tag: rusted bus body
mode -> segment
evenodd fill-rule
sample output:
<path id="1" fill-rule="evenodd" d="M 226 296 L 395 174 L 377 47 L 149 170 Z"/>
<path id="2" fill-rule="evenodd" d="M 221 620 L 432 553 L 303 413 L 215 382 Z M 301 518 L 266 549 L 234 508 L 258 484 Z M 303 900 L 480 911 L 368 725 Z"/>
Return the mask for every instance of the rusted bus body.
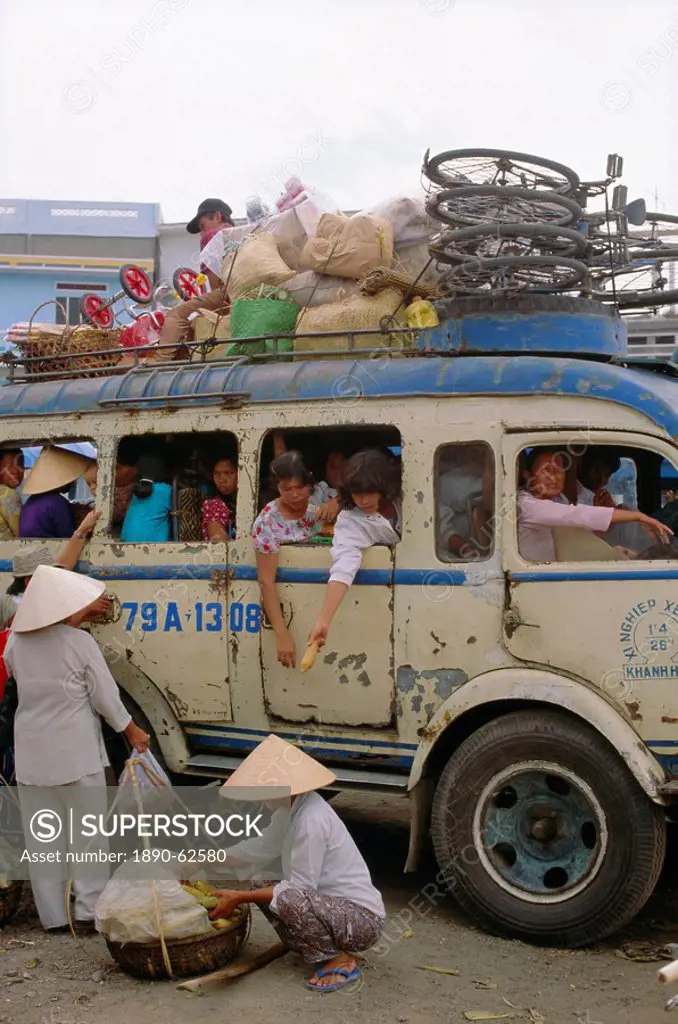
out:
<path id="1" fill-rule="evenodd" d="M 671 777 L 678 774 L 678 706 L 674 696 L 678 670 L 678 573 L 675 562 L 563 561 L 538 566 L 525 561 L 517 547 L 517 462 L 524 449 L 546 444 L 577 453 L 592 445 L 617 446 L 678 464 L 678 384 L 670 375 L 564 356 L 528 355 L 453 359 L 438 357 L 349 362 L 345 360 L 157 370 L 138 374 L 124 390 L 115 378 L 18 385 L 0 389 L 3 444 L 91 439 L 100 454 L 96 504 L 104 515 L 85 553 L 90 572 L 105 580 L 117 606 L 114 621 L 95 628 L 120 686 L 148 720 L 167 764 L 173 771 L 224 775 L 269 731 L 293 739 L 337 770 L 342 785 L 411 792 L 414 814 L 409 866 L 414 867 L 438 777 L 449 758 L 485 725 L 515 711 L 554 710 L 584 724 L 611 748 L 649 802 L 661 807 L 672 799 Z M 398 546 L 371 548 L 331 628 L 329 640 L 309 674 L 283 668 L 277 663 L 275 639 L 261 614 L 251 532 L 258 509 L 262 444 L 271 431 L 324 431 L 397 429 L 402 444 L 403 534 Z M 221 431 L 234 435 L 238 451 L 237 536 L 227 543 L 125 544 L 109 535 L 114 469 L 119 439 L 139 435 L 210 434 Z M 449 445 L 483 446 L 491 453 L 493 504 L 486 545 L 453 562 L 440 552 L 437 477 L 441 452 Z M 323 598 L 331 556 L 328 546 L 288 546 L 281 553 L 277 590 L 298 651 L 302 650 Z M 5 585 L 17 543 L 0 542 L 0 564 Z"/>

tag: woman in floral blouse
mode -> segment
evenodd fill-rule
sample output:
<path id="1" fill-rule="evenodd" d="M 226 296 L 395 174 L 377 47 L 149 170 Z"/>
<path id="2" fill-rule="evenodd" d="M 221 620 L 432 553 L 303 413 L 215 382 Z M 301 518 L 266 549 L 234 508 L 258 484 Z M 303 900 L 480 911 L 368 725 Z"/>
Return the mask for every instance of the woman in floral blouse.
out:
<path id="1" fill-rule="evenodd" d="M 264 610 L 276 635 L 279 662 L 286 667 L 296 667 L 296 654 L 294 642 L 284 621 L 275 581 L 281 544 L 303 543 L 322 531 L 318 507 L 308 504 L 314 481 L 299 452 L 291 451 L 277 457 L 271 464 L 272 482 L 278 493 L 278 497 L 266 505 L 255 521 L 253 531 L 253 540 L 256 556 L 258 577 Z"/>
<path id="2" fill-rule="evenodd" d="M 218 495 L 202 502 L 202 522 L 203 540 L 210 542 L 225 542 L 235 536 L 235 521 L 238 474 L 236 461 L 229 457 L 219 457 L 213 466 L 212 479 Z"/>

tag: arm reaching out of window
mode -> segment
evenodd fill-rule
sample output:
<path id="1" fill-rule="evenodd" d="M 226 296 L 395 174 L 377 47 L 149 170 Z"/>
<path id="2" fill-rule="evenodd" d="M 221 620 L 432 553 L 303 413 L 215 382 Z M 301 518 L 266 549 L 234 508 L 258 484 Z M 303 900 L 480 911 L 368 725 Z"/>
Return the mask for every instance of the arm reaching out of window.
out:
<path id="1" fill-rule="evenodd" d="M 296 652 L 293 639 L 285 623 L 275 581 L 279 556 L 278 552 L 270 554 L 263 554 L 257 551 L 256 555 L 257 571 L 263 608 L 276 636 L 278 660 L 283 666 L 294 668 L 296 664 Z"/>

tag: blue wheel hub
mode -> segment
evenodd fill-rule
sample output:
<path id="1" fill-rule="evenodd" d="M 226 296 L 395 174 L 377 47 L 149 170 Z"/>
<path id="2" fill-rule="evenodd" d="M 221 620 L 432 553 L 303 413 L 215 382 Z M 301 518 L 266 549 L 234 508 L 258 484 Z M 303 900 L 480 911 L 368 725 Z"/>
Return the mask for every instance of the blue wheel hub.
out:
<path id="1" fill-rule="evenodd" d="M 481 794 L 474 818 L 474 840 L 479 857 L 488 871 L 502 887 L 532 901 L 558 901 L 570 897 L 589 884 L 600 866 L 607 844 L 607 833 L 603 811 L 590 787 L 573 773 L 557 765 L 533 763 L 513 766 L 497 775 Z"/>

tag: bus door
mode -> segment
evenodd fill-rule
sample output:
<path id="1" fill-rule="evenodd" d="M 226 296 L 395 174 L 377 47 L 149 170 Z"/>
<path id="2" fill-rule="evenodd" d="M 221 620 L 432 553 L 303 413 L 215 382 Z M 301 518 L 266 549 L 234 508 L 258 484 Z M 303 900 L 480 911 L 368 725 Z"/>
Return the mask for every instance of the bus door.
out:
<path id="1" fill-rule="evenodd" d="M 558 527 L 553 530 L 555 561 L 537 561 L 534 551 L 519 549 L 518 514 L 505 516 L 504 564 L 509 584 L 504 621 L 504 643 L 511 654 L 525 662 L 538 663 L 587 680 L 619 705 L 656 753 L 678 755 L 678 736 L 675 692 L 678 681 L 678 617 L 676 548 L 660 545 L 636 523 L 615 525 L 608 534 L 594 534 L 590 530 Z M 653 515 L 660 506 L 660 465 L 663 457 L 676 464 L 676 451 L 665 441 L 626 431 L 568 433 L 564 440 L 562 432 L 507 435 L 504 443 L 505 509 L 516 509 L 518 461 L 530 447 L 544 446 L 557 449 L 573 460 L 575 471 L 581 476 L 578 459 L 602 445 L 601 451 L 634 458 L 638 471 L 638 503 L 642 511 Z M 578 503 L 587 500 L 580 490 Z"/>
<path id="2" fill-rule="evenodd" d="M 93 575 L 104 581 L 114 603 L 113 621 L 94 629 L 94 635 L 104 648 L 114 675 L 124 674 L 124 665 L 128 663 L 154 683 L 166 698 L 180 722 L 231 720 L 231 706 L 229 677 L 227 543 L 182 542 L 124 543 L 118 539 L 94 537 L 87 548 Z M 112 451 L 110 460 L 101 459 L 100 472 L 114 461 Z M 101 504 L 106 518 L 110 510 L 106 501 Z M 97 502 L 102 501 L 102 485 L 99 481 Z M 116 663 L 123 666 L 116 674 Z"/>

